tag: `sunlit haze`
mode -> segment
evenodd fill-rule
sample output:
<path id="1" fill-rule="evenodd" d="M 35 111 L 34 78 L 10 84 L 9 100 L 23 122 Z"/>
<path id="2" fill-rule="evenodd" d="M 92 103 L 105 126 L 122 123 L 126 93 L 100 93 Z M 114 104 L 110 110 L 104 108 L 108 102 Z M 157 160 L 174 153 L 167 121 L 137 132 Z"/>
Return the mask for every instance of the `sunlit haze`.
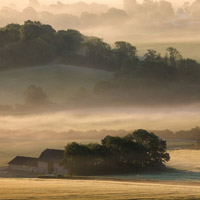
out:
<path id="1" fill-rule="evenodd" d="M 111 6 L 116 6 L 120 8 L 124 7 L 123 6 L 123 0 L 90 0 L 61 0 L 58 2 L 67 3 L 74 3 L 79 2 L 94 3 L 92 2 L 98 3 L 102 3 L 107 4 Z M 28 0 L 21 0 L 16 2 L 16 0 L 1 0 L 0 2 L 0 6 L 7 6 L 11 4 L 16 5 L 16 7 L 21 8 L 19 7 L 24 7 L 28 5 Z M 187 1 L 183 0 L 168 0 L 176 7 L 177 7 L 181 5 Z M 59 1 L 55 0 L 40 0 L 38 1 L 42 4 L 49 4 L 56 3 Z M 138 4 L 139 3 L 143 2 L 143 0 L 137 0 Z M 191 2 L 193 2 L 193 0 L 188 1 Z"/>
<path id="2" fill-rule="evenodd" d="M 200 200 L 200 37 L 200 0 L 0 0 L 0 200 L 16 199 L 33 200 L 55 199 L 64 200 L 128 200 L 132 199 L 173 200 Z"/>

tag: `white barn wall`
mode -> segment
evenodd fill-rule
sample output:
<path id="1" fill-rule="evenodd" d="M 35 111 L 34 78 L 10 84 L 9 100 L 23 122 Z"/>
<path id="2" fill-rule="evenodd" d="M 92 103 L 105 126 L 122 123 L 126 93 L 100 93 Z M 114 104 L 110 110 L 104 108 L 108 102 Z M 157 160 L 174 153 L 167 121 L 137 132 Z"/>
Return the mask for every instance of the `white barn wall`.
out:
<path id="1" fill-rule="evenodd" d="M 41 173 L 48 173 L 48 163 L 46 162 L 38 161 L 38 172 Z"/>
<path id="2" fill-rule="evenodd" d="M 63 167 L 59 164 L 57 163 L 55 163 L 54 166 L 54 173 L 60 175 L 58 174 L 63 175 L 67 174 L 68 171 Z"/>
<path id="3" fill-rule="evenodd" d="M 10 164 L 9 167 L 9 169 L 14 170 L 22 171 L 31 172 L 37 173 L 38 172 L 38 168 L 36 167 L 29 166 L 31 167 L 27 166 L 19 165 Z"/>

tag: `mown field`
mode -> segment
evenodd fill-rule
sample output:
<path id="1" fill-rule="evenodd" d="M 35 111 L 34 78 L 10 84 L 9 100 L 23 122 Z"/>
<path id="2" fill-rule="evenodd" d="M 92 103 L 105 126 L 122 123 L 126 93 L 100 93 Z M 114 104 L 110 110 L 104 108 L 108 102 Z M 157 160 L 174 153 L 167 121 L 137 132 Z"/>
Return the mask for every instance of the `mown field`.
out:
<path id="1" fill-rule="evenodd" d="M 94 200 L 134 200 L 138 199 L 143 200 L 147 199 L 172 200 L 196 200 L 200 198 L 200 185 L 191 185 L 189 184 L 185 185 L 169 183 L 165 184 L 161 183 L 152 183 L 130 182 L 110 181 L 88 180 L 49 180 L 27 179 L 0 179 L 0 200 L 32 200 L 30 199 L 38 200 L 49 200 L 53 199 L 60 200 L 79 200 L 83 199 Z"/>
<path id="2" fill-rule="evenodd" d="M 159 173 L 148 173 L 105 177 L 101 177 L 101 180 L 96 179 L 92 180 L 71 180 L 67 179 L 61 180 L 18 178 L 0 178 L 0 200 L 68 200 L 82 200 L 80 199 L 89 200 L 164 200 L 200 200 L 200 169 L 199 165 L 200 161 L 200 150 L 187 150 L 182 149 L 180 150 L 170 150 L 171 160 L 167 165 L 178 170 Z M 24 143 L 23 152 L 27 154 L 38 156 L 38 150 L 42 148 L 42 143 L 38 144 L 39 143 Z M 65 143 L 57 143 L 58 146 L 53 145 L 53 142 L 48 144 L 53 148 L 57 148 Z M 16 149 L 18 145 L 13 142 L 11 150 Z M 34 145 L 37 151 L 28 151 L 29 148 L 33 149 Z M 95 142 L 93 141 L 80 141 L 83 142 Z M 22 146 L 18 144 L 20 148 Z M 110 180 L 103 180 L 108 179 Z"/>

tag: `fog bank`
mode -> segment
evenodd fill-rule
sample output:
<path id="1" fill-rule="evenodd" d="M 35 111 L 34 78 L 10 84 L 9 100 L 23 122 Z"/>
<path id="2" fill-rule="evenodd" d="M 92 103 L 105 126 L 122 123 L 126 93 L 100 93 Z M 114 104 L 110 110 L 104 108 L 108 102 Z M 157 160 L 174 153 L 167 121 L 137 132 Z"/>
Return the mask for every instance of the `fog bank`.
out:
<path id="1" fill-rule="evenodd" d="M 98 36 L 104 38 L 108 41 L 121 40 L 127 40 L 133 42 L 137 42 L 144 43 L 142 42 L 183 41 L 200 40 L 199 35 L 200 29 L 198 25 L 200 22 L 200 4 L 198 0 L 185 3 L 181 1 L 140 1 L 128 0 L 120 1 L 117 4 L 112 2 L 108 3 L 104 1 L 96 1 L 74 2 L 69 1 L 53 2 L 32 0 L 20 9 L 13 4 L 4 6 L 0 11 L 0 26 L 4 26 L 9 23 L 22 23 L 28 19 L 33 20 L 40 21 L 44 23 L 50 24 L 57 29 L 66 29 L 70 28 L 79 30 L 85 34 Z M 0 3 L 4 5 L 5 1 Z"/>

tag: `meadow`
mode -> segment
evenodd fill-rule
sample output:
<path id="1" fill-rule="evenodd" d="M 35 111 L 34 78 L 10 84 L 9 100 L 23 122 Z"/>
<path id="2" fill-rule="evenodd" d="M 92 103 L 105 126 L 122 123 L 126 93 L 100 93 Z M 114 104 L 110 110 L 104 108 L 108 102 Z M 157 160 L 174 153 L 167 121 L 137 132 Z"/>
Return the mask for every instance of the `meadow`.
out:
<path id="1" fill-rule="evenodd" d="M 32 199 L 37 200 L 49 200 L 53 199 L 60 200 L 78 200 L 82 199 L 95 200 L 112 200 L 116 199 L 121 200 L 137 200 L 135 199 L 145 200 L 149 199 L 154 200 L 192 200 L 196 200 L 200 198 L 200 185 L 184 184 L 175 184 L 175 186 L 172 182 L 164 183 L 150 183 L 119 181 L 88 180 L 49 180 L 27 179 L 0 179 L 0 200 L 28 200 Z"/>
<path id="2" fill-rule="evenodd" d="M 0 178 L 0 200 L 67 200 L 82 200 L 80 199 L 89 200 L 139 200 L 200 200 L 200 167 L 199 169 L 200 158 L 198 150 L 175 150 L 170 152 L 171 156 L 171 160 L 168 164 L 168 166 L 173 167 L 180 170 L 170 172 L 137 174 L 127 176 L 123 175 L 122 176 L 104 177 L 93 179 L 72 180 L 68 179 L 58 179 L 58 180 L 30 178 Z"/>
<path id="3" fill-rule="evenodd" d="M 28 86 L 32 85 L 41 86 L 49 98 L 54 102 L 65 102 L 67 98 L 76 93 L 81 87 L 90 90 L 94 88 L 94 87 L 99 81 L 104 80 L 112 77 L 112 73 L 100 70 L 76 66 L 57 64 L 52 64 L 48 65 L 44 65 L 24 68 L 13 69 L 6 71 L 0 71 L 0 104 L 16 104 L 24 104 L 24 93 Z"/>

